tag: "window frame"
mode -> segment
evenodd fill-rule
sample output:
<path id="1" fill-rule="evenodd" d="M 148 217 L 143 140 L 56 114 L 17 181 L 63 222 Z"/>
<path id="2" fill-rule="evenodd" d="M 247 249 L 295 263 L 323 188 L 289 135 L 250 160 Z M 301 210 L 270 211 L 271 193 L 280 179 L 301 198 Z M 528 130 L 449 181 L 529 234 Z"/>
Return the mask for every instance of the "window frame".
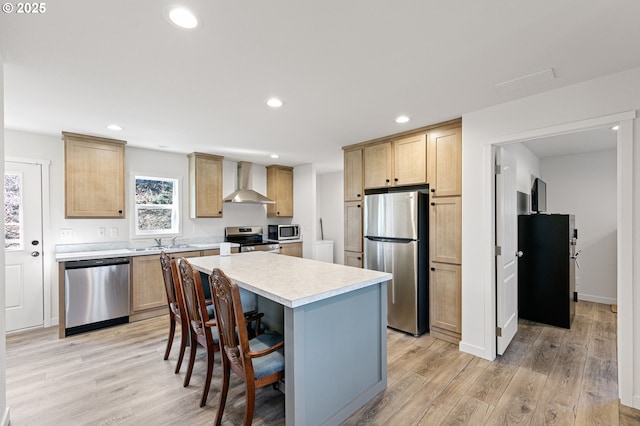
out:
<path id="1" fill-rule="evenodd" d="M 167 237 L 177 236 L 181 235 L 181 209 L 182 205 L 181 200 L 181 177 L 164 175 L 155 173 L 136 172 L 131 174 L 131 198 L 132 207 L 131 234 L 132 238 L 144 238 Z M 173 203 L 169 205 L 138 204 L 136 200 L 136 186 L 137 180 L 149 180 L 169 182 L 174 182 L 173 193 Z M 142 230 L 138 228 L 138 213 L 141 207 L 146 208 L 169 210 L 173 211 L 171 216 L 172 228 L 167 230 Z"/>

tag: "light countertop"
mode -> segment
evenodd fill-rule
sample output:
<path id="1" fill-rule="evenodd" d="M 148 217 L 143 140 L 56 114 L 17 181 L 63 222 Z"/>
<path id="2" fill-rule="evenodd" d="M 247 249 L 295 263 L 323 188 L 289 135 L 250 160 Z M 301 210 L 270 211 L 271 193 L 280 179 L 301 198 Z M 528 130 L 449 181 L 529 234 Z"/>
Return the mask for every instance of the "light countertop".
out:
<path id="1" fill-rule="evenodd" d="M 392 275 L 387 273 L 301 258 L 265 252 L 234 253 L 228 256 L 212 256 L 189 258 L 188 260 L 197 270 L 209 274 L 215 268 L 220 268 L 241 287 L 252 292 L 290 308 L 294 308 L 390 280 Z"/>
<path id="2" fill-rule="evenodd" d="M 162 248 L 152 247 L 134 248 L 118 247 L 119 243 L 99 245 L 93 244 L 81 244 L 65 246 L 58 246 L 55 257 L 57 262 L 67 262 L 71 261 L 119 257 L 128 257 L 149 255 L 160 254 L 163 250 L 169 253 L 176 253 L 190 251 L 196 251 L 214 249 L 220 249 L 220 242 L 213 242 L 209 243 L 198 243 L 184 244 Z M 239 245 L 232 243 L 230 247 L 239 247 Z"/>

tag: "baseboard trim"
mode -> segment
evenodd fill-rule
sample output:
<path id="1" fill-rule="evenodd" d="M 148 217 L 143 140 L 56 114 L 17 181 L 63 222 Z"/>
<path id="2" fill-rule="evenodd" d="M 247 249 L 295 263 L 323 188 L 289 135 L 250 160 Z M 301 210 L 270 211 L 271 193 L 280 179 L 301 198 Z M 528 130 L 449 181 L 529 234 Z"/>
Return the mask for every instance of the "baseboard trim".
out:
<path id="1" fill-rule="evenodd" d="M 578 301 L 586 301 L 604 304 L 616 304 L 618 303 L 617 299 L 591 295 L 586 294 L 578 292 Z"/>
<path id="2" fill-rule="evenodd" d="M 3 414 L 2 421 L 2 426 L 9 426 L 10 422 L 10 408 L 8 407 L 7 406 Z"/>
<path id="3" fill-rule="evenodd" d="M 640 410 L 640 395 L 634 395 L 633 400 L 633 408 Z"/>

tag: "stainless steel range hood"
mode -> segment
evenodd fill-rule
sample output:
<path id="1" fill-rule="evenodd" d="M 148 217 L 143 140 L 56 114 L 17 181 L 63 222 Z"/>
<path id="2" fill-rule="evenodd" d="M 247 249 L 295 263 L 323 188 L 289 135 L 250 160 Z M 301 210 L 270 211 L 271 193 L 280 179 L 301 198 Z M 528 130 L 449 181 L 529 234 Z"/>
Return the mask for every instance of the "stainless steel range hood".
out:
<path id="1" fill-rule="evenodd" d="M 237 176 L 238 189 L 223 199 L 225 202 L 255 204 L 275 204 L 275 202 L 250 188 L 249 182 L 251 177 L 251 171 L 252 163 L 248 162 L 238 161 Z"/>

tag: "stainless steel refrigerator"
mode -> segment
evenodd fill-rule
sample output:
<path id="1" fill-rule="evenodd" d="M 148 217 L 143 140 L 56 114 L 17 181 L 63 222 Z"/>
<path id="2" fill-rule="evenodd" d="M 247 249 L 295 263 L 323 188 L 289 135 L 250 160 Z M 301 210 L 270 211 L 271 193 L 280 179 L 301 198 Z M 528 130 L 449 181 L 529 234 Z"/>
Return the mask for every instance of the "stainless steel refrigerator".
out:
<path id="1" fill-rule="evenodd" d="M 364 214 L 364 268 L 392 273 L 394 277 L 387 283 L 387 312 L 388 326 L 417 336 L 427 331 L 429 327 L 428 296 L 428 190 L 401 191 L 390 188 L 386 189 L 365 191 Z"/>

